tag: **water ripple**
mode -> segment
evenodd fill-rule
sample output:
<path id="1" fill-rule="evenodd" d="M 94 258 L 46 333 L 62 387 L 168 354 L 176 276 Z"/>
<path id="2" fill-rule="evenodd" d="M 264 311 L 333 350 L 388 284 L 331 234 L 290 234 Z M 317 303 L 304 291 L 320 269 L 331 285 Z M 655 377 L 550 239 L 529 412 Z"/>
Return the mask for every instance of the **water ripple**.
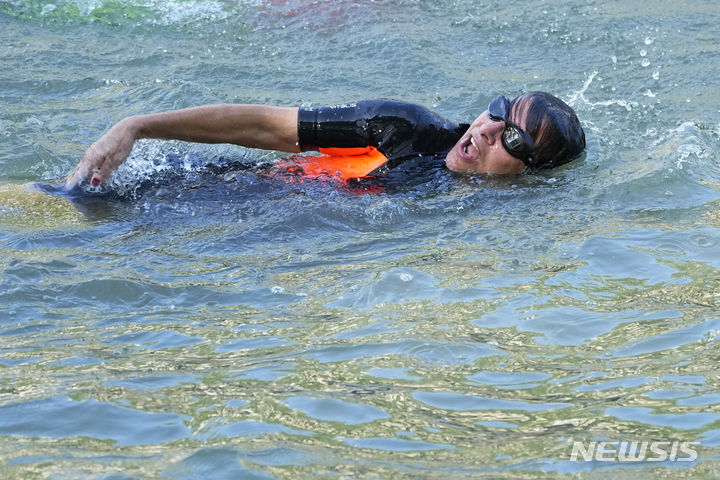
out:
<path id="1" fill-rule="evenodd" d="M 5 434 L 62 438 L 77 436 L 84 436 L 104 440 L 112 440 L 117 446 L 162 444 L 187 437 L 190 433 L 180 417 L 173 413 L 155 413 L 123 407 L 91 399 L 82 401 L 75 401 L 65 397 L 55 397 L 45 399 L 9 404 L 0 406 L 0 433 Z"/>

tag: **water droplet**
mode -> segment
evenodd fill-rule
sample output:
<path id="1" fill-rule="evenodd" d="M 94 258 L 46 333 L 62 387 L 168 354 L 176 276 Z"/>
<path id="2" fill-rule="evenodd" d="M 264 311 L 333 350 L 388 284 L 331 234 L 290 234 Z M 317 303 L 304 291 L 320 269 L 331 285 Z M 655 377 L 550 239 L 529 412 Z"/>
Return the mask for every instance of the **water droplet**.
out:
<path id="1" fill-rule="evenodd" d="M 283 293 L 285 291 L 283 287 L 279 286 L 274 286 L 271 288 L 271 292 L 276 294 Z"/>
<path id="2" fill-rule="evenodd" d="M 655 40 L 651 37 L 646 37 L 644 41 L 645 45 L 649 45 L 653 43 L 654 41 Z"/>
<path id="3" fill-rule="evenodd" d="M 653 72 L 652 77 L 654 80 L 658 80 L 659 78 L 659 70 L 657 70 Z"/>
<path id="4" fill-rule="evenodd" d="M 646 59 L 643 59 L 641 63 L 642 66 L 644 67 L 648 67 L 650 65 L 650 61 Z"/>
<path id="5" fill-rule="evenodd" d="M 640 51 L 640 56 L 645 57 L 647 55 L 647 51 L 643 49 L 643 50 Z"/>
<path id="6" fill-rule="evenodd" d="M 401 281 L 406 282 L 408 282 L 412 280 L 413 279 L 412 275 L 405 273 L 401 273 L 399 276 Z"/>
<path id="7" fill-rule="evenodd" d="M 611 59 L 611 60 L 613 63 L 617 63 L 617 58 L 616 56 L 612 56 Z"/>

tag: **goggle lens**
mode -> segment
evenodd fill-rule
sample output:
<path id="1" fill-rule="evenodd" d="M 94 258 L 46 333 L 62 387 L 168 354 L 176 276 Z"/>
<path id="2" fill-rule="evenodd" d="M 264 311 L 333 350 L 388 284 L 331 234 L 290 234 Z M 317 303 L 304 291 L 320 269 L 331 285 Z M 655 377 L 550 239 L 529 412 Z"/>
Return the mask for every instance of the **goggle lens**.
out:
<path id="1" fill-rule="evenodd" d="M 516 128 L 512 127 L 507 127 L 503 133 L 503 138 L 505 146 L 511 150 L 511 154 L 516 152 L 518 153 L 522 153 L 524 144 L 523 138 L 520 132 Z"/>
<path id="2" fill-rule="evenodd" d="M 504 96 L 500 96 L 490 102 L 488 109 L 488 114 L 491 120 L 496 121 L 504 121 L 506 125 L 502 135 L 502 143 L 507 152 L 514 157 L 519 159 L 528 166 L 531 162 L 532 141 L 528 135 L 524 132 L 519 127 L 508 120 L 508 113 L 510 109 L 510 101 Z"/>

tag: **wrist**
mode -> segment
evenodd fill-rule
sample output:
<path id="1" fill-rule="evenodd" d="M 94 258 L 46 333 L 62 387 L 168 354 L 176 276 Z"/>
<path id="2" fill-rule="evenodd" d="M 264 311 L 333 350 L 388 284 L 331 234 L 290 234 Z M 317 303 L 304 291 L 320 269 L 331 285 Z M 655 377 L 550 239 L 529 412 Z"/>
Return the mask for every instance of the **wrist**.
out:
<path id="1" fill-rule="evenodd" d="M 142 115 L 136 115 L 125 118 L 119 122 L 119 126 L 135 141 L 146 136 L 144 132 L 145 127 L 143 126 Z"/>

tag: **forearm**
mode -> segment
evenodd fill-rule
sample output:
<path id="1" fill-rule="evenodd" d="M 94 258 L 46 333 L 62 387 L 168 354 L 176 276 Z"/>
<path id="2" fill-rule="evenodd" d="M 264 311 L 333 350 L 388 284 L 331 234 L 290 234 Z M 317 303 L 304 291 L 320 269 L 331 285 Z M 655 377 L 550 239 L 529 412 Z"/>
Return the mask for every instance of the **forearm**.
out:
<path id="1" fill-rule="evenodd" d="M 297 127 L 298 109 L 257 105 L 220 104 L 197 107 L 162 113 L 127 117 L 116 124 L 86 150 L 82 160 L 68 177 L 65 184 L 66 189 L 71 189 L 84 179 L 91 177 L 91 185 L 97 185 L 109 177 L 112 172 L 125 161 L 132 149 L 135 141 L 142 138 L 174 139 L 193 142 L 216 143 L 232 143 L 248 147 L 299 153 Z"/>
<path id="2" fill-rule="evenodd" d="M 136 139 L 145 138 L 172 139 L 192 142 L 209 143 L 231 143 L 247 147 L 299 153 L 297 131 L 297 108 L 279 107 L 260 105 L 232 104 L 217 104 L 196 107 L 162 113 L 133 116 L 124 120 Z"/>

